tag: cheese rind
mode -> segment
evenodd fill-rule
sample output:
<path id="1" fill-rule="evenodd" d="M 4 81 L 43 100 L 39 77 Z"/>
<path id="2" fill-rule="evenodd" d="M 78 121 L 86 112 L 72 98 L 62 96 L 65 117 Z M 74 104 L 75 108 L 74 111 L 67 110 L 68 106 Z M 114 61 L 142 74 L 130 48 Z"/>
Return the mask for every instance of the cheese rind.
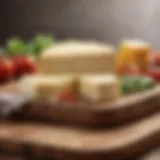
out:
<path id="1" fill-rule="evenodd" d="M 87 76 L 82 76 L 80 80 L 80 92 L 83 97 L 93 101 L 104 101 L 109 102 L 116 99 L 120 96 L 120 86 L 118 78 L 114 75 L 89 75 Z"/>
<path id="2" fill-rule="evenodd" d="M 51 76 L 41 76 L 35 75 L 37 76 L 30 76 L 24 77 L 20 80 L 19 87 L 20 92 L 24 95 L 27 96 L 32 99 L 47 99 L 58 100 L 59 96 L 63 93 L 67 91 L 69 91 L 73 89 L 73 86 L 74 80 L 73 76 L 65 76 L 60 75 L 56 76 L 57 75 Z"/>
<path id="3" fill-rule="evenodd" d="M 72 74 L 96 73 L 111 73 L 115 72 L 116 66 L 116 55 L 113 47 L 98 43 L 94 42 L 76 42 L 72 41 L 74 42 L 68 42 L 60 43 L 49 49 L 44 52 L 38 63 L 38 72 L 41 74 L 55 74 L 59 73 Z"/>

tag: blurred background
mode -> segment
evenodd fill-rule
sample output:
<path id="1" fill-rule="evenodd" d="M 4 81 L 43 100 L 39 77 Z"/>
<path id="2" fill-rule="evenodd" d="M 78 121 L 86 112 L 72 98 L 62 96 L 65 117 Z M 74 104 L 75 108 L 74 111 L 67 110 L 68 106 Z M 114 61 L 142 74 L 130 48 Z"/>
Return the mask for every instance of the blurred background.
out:
<path id="1" fill-rule="evenodd" d="M 40 32 L 47 33 L 52 33 L 58 39 L 78 37 L 83 38 L 92 38 L 108 42 L 112 44 L 116 44 L 123 38 L 139 38 L 151 42 L 156 49 L 160 49 L 159 43 L 160 31 L 160 10 L 159 8 L 160 4 L 160 0 L 0 0 L 0 17 L 1 21 L 0 26 L 0 43 L 3 44 L 7 38 L 14 36 L 19 36 L 27 40 L 34 36 L 35 34 Z"/>

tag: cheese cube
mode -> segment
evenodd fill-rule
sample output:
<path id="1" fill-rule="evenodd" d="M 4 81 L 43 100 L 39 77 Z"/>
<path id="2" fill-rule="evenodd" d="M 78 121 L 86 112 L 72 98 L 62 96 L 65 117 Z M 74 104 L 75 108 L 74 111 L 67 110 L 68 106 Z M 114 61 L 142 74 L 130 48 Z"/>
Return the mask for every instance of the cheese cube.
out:
<path id="1" fill-rule="evenodd" d="M 50 99 L 57 100 L 62 93 L 69 91 L 73 89 L 74 79 L 72 76 L 59 75 L 49 76 L 41 76 L 38 75 L 34 76 L 27 76 L 21 79 L 19 85 L 19 90 L 22 94 L 27 96 L 32 99 Z"/>
<path id="2" fill-rule="evenodd" d="M 115 72 L 116 62 L 116 57 L 114 49 L 110 46 L 94 42 L 84 42 L 72 41 L 70 42 L 63 42 L 58 44 L 53 47 L 52 47 L 44 52 L 38 63 L 38 72 L 41 74 L 54 74 L 61 73 L 70 74 L 96 73 L 111 73 Z"/>
<path id="3" fill-rule="evenodd" d="M 25 76 L 21 78 L 17 84 L 18 84 L 18 89 L 21 94 L 25 96 L 28 96 L 26 97 L 33 99 L 31 98 L 35 98 L 36 92 L 36 80 L 35 82 L 36 77 L 34 76 Z"/>
<path id="4" fill-rule="evenodd" d="M 114 75 L 89 75 L 85 76 L 82 76 L 80 80 L 80 92 L 82 96 L 83 97 L 89 100 L 96 101 L 104 101 L 109 102 L 109 101 L 117 99 L 120 95 L 120 86 L 118 78 Z"/>

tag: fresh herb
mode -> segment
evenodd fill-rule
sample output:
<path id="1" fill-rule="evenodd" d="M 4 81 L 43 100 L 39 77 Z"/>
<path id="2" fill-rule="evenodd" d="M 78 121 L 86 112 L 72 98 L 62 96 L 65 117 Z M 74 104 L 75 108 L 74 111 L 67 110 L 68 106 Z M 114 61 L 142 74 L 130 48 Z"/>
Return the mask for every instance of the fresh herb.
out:
<path id="1" fill-rule="evenodd" d="M 24 42 L 19 38 L 13 38 L 9 40 L 8 40 L 6 44 L 6 48 L 7 52 L 11 55 L 9 56 L 15 56 L 21 54 L 25 54 L 26 52 L 26 46 Z"/>
<path id="2" fill-rule="evenodd" d="M 153 88 L 155 86 L 155 82 L 151 77 L 141 76 L 123 76 L 121 79 L 121 85 L 123 94 L 128 94 L 138 92 L 143 91 L 147 89 Z"/>
<path id="3" fill-rule="evenodd" d="M 29 48 L 31 52 L 35 54 L 35 56 L 40 56 L 45 49 L 46 49 L 55 43 L 55 41 L 52 36 L 43 34 L 40 34 L 38 35 L 29 43 L 28 48 Z"/>
<path id="4" fill-rule="evenodd" d="M 30 55 L 37 57 L 39 57 L 43 52 L 43 51 L 55 43 L 55 42 L 54 38 L 50 35 L 44 34 L 39 34 L 33 38 L 30 42 L 26 43 L 21 39 L 19 38 L 13 38 L 8 40 L 5 47 L 6 47 L 6 49 L 7 53 L 11 56 L 16 56 L 21 54 Z"/>

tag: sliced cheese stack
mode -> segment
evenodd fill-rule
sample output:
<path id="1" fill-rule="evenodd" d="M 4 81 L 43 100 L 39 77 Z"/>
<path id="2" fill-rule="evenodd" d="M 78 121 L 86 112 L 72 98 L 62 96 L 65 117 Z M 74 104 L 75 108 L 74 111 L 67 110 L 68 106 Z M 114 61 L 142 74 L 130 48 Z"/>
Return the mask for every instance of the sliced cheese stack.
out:
<path id="1" fill-rule="evenodd" d="M 58 100 L 59 96 L 67 91 L 73 91 L 80 94 L 81 96 L 89 99 L 95 101 L 107 100 L 108 101 L 116 99 L 119 95 L 119 90 L 120 92 L 118 81 L 115 75 L 116 63 L 116 54 L 114 53 L 114 49 L 110 46 L 96 42 L 89 42 L 73 41 L 68 42 L 62 42 L 51 48 L 50 48 L 43 53 L 38 64 L 38 74 L 33 77 L 27 77 L 21 80 L 20 87 L 21 92 L 26 95 L 33 97 L 31 98 L 47 99 L 51 99 Z"/>
<path id="2" fill-rule="evenodd" d="M 101 101 L 110 102 L 112 100 L 117 99 L 120 95 L 120 86 L 118 78 L 114 75 L 109 75 L 110 74 L 106 75 L 90 75 L 82 76 L 80 79 L 80 91 L 81 95 L 93 101 Z"/>
<path id="3" fill-rule="evenodd" d="M 114 49 L 110 46 L 96 42 L 88 42 L 74 41 L 70 41 L 68 42 L 63 42 L 59 43 L 53 47 L 50 48 L 43 53 L 41 58 L 38 64 L 38 73 L 43 74 L 50 74 L 69 73 L 76 74 L 95 73 L 104 73 L 102 74 L 110 73 L 114 73 L 116 68 L 116 57 Z"/>
<path id="4" fill-rule="evenodd" d="M 22 94 L 32 99 L 47 99 L 58 100 L 58 99 L 62 93 L 70 91 L 75 88 L 73 88 L 74 80 L 73 76 L 67 75 L 62 75 L 48 76 L 44 76 L 36 75 L 34 76 L 28 76 L 24 77 L 20 80 L 19 87 L 20 90 Z"/>

